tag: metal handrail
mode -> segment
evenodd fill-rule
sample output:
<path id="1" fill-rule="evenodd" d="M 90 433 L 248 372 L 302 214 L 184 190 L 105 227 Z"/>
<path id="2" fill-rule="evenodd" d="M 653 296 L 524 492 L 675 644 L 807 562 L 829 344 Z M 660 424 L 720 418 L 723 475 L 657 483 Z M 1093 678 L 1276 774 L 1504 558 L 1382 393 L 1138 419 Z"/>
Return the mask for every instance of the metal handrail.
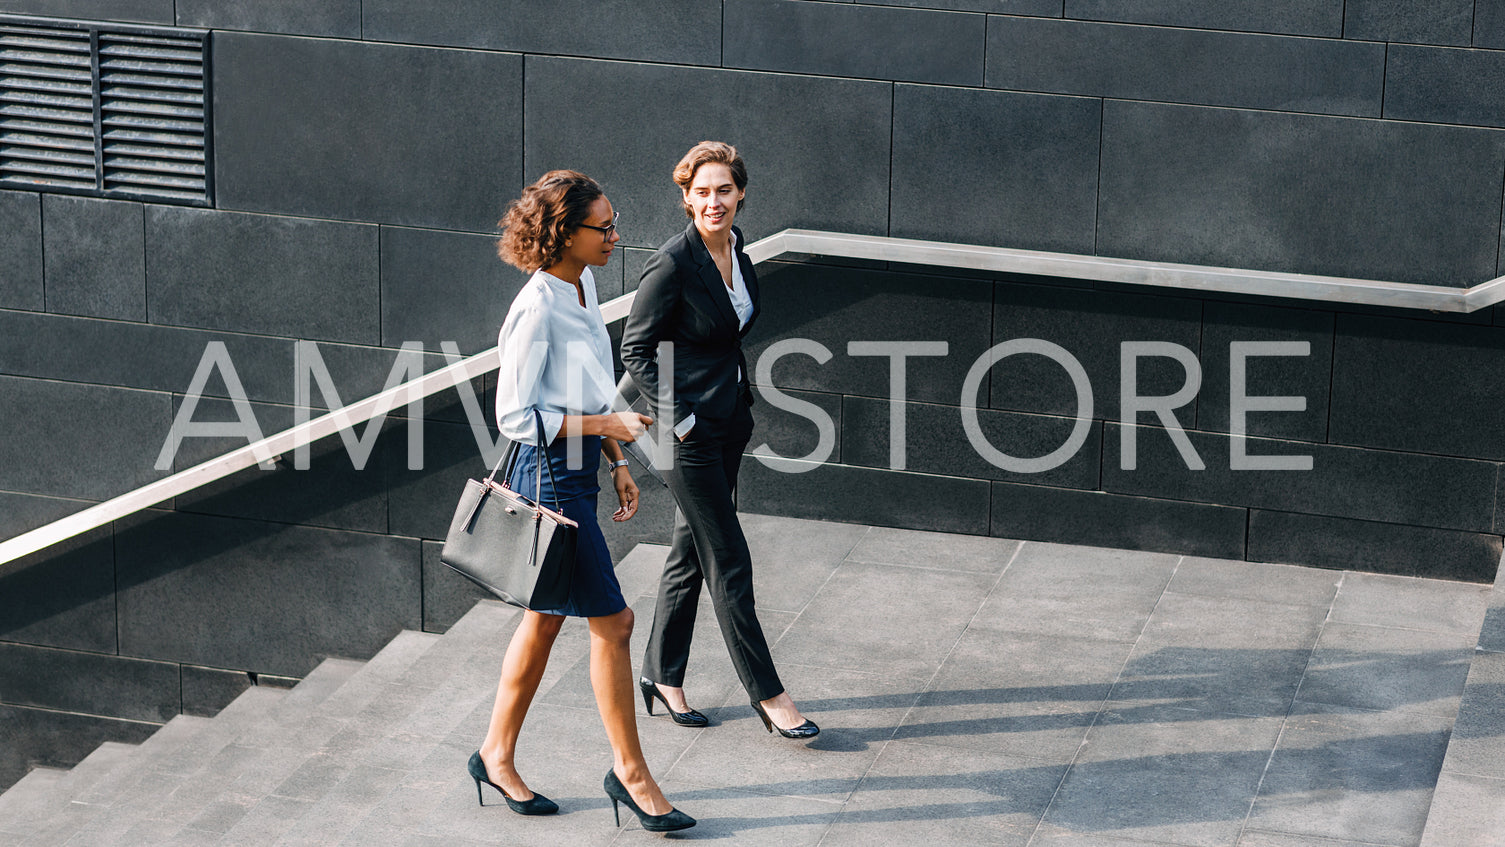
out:
<path id="1" fill-rule="evenodd" d="M 1505 301 L 1505 276 L 1468 288 L 1443 288 L 1438 286 L 1199 266 L 795 229 L 787 229 L 748 245 L 745 251 L 755 264 L 787 254 L 817 255 L 1118 283 L 1183 290 L 1218 292 L 1444 312 L 1470 312 Z M 435 371 L 15 537 L 0 543 L 0 567 L 264 461 L 390 412 L 419 396 L 426 397 L 496 369 L 500 360 L 494 347 Z M 630 292 L 601 306 L 603 317 L 608 324 L 627 316 L 636 292 Z"/>

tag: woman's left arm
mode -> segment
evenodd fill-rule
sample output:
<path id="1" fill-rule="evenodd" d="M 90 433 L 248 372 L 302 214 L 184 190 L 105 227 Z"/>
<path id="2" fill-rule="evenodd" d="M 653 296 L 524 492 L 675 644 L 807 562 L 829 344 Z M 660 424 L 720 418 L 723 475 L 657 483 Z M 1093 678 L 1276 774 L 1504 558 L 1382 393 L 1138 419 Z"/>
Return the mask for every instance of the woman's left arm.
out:
<path id="1" fill-rule="evenodd" d="M 635 515 L 638 507 L 640 492 L 633 479 L 628 465 L 622 465 L 611 469 L 610 473 L 619 501 L 619 509 L 613 513 L 612 520 L 618 522 L 629 520 Z M 623 461 L 623 452 L 618 442 L 610 438 L 603 438 L 601 444 L 602 454 L 611 462 Z"/>

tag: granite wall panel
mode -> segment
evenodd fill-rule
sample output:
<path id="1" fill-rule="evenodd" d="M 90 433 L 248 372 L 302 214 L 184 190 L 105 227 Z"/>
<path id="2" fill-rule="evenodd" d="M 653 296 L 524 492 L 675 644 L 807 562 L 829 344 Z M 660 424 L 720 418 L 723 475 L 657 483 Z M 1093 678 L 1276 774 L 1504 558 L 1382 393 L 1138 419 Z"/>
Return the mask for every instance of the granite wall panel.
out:
<path id="1" fill-rule="evenodd" d="M 851 77 L 961 85 L 980 85 L 983 77 L 986 17 L 974 14 L 860 4 L 848 5 L 804 2 L 800 0 L 725 0 L 723 16 L 722 64 L 727 67 Z"/>
<path id="2" fill-rule="evenodd" d="M 1505 0 L 1474 0 L 1474 19 L 1472 35 L 1472 45 L 1476 47 L 1489 48 L 1505 48 Z"/>
<path id="3" fill-rule="evenodd" d="M 188 665 L 181 665 L 182 689 L 182 713 L 196 716 L 213 717 L 242 693 L 253 685 L 250 675 L 246 671 L 229 670 Z"/>
<path id="4" fill-rule="evenodd" d="M 915 7 L 1015 15 L 1026 15 L 1048 17 L 1061 17 L 1063 0 L 873 0 L 872 5 Z M 841 0 L 846 3 L 854 0 Z"/>
<path id="5" fill-rule="evenodd" d="M 531 181 L 550 169 L 567 166 L 597 177 L 622 215 L 623 246 L 655 248 L 687 226 L 679 189 L 672 183 L 671 170 L 687 149 L 704 138 L 733 141 L 747 164 L 749 176 L 745 208 L 736 223 L 750 241 L 789 227 L 872 234 L 887 234 L 892 91 L 889 83 L 724 70 L 528 56 L 526 66 L 524 179 Z"/>
<path id="6" fill-rule="evenodd" d="M 1206 466 L 1203 470 L 1189 470 L 1165 430 L 1141 424 L 1138 431 L 1136 469 L 1121 468 L 1120 426 L 1108 423 L 1104 434 L 1103 489 L 1108 491 L 1311 514 L 1479 532 L 1491 530 L 1496 466 L 1492 463 L 1435 456 L 1256 438 L 1248 439 L 1247 451 L 1250 456 L 1312 456 L 1312 470 L 1230 470 L 1230 439 L 1227 435 L 1187 432 L 1190 443 Z"/>
<path id="7" fill-rule="evenodd" d="M 1245 359 L 1245 390 L 1248 397 L 1305 397 L 1305 411 L 1248 412 L 1244 417 L 1247 434 L 1312 442 L 1326 442 L 1332 370 L 1334 316 L 1331 312 L 1212 301 L 1204 303 L 1201 353 L 1202 387 L 1197 396 L 1196 428 L 1224 433 L 1231 429 L 1231 344 L 1238 342 L 1307 343 L 1310 354 L 1303 356 L 1252 356 Z"/>
<path id="8" fill-rule="evenodd" d="M 1359 116 L 1379 117 L 1385 85 L 1385 46 L 1381 44 L 1201 30 L 1003 16 L 989 16 L 987 86 L 995 88 L 1115 98 Z"/>
<path id="9" fill-rule="evenodd" d="M 1087 441 L 1058 467 L 1038 473 L 1009 472 L 989 462 L 967 439 L 960 407 L 921 403 L 905 403 L 906 436 L 903 442 L 907 469 L 918 472 L 1091 490 L 1098 486 L 1102 422 L 1091 421 Z M 1072 418 L 1014 413 L 980 409 L 977 418 L 984 437 L 993 448 L 1015 458 L 1036 458 L 1050 454 L 1064 446 L 1077 423 Z M 848 396 L 843 400 L 842 440 L 847 446 L 842 463 L 877 468 L 892 467 L 891 409 L 889 401 Z"/>
<path id="10" fill-rule="evenodd" d="M 7 788 L 26 774 L 32 766 L 72 767 L 105 741 L 139 744 L 160 728 L 160 724 L 120 720 L 21 707 L 0 705 L 0 788 Z"/>
<path id="11" fill-rule="evenodd" d="M 0 490 L 94 500 L 108 499 L 167 475 L 152 468 L 171 421 L 167 394 L 99 386 L 0 376 L 0 388 L 7 400 L 0 408 L 0 470 Z"/>
<path id="12" fill-rule="evenodd" d="M 891 236 L 1089 254 L 1093 252 L 1098 176 L 1101 102 L 1089 99 L 899 84 L 894 94 L 892 201 L 889 216 Z"/>
<path id="13" fill-rule="evenodd" d="M 361 0 L 326 0 L 316 3 L 298 0 L 174 0 L 176 20 L 179 26 L 226 30 L 237 30 L 357 39 L 361 37 Z"/>
<path id="14" fill-rule="evenodd" d="M 1389 45 L 1385 94 L 1385 116 L 1390 119 L 1505 128 L 1505 54 L 1496 50 L 1460 49 L 1395 44 Z"/>
<path id="15" fill-rule="evenodd" d="M 181 701 L 180 673 L 178 664 L 12 643 L 0 643 L 0 687 L 6 704 L 34 707 L 144 721 L 164 722 L 179 713 Z"/>
<path id="16" fill-rule="evenodd" d="M 968 368 L 990 345 L 991 284 L 980 281 L 869 272 L 832 266 L 765 264 L 761 273 L 761 313 L 743 348 L 754 379 L 761 381 L 762 358 L 775 343 L 787 340 L 821 345 L 832 355 L 825 363 L 793 351 L 771 362 L 772 383 L 780 387 L 888 398 L 891 392 L 889 356 L 848 355 L 850 341 L 948 343 L 946 356 L 910 356 L 906 360 L 907 399 L 957 404 Z M 987 395 L 984 381 L 979 401 Z"/>
<path id="17" fill-rule="evenodd" d="M 1500 238 L 1501 177 L 1505 170 L 1505 135 L 1482 129 L 1108 100 L 1105 107 L 1097 253 L 1108 256 L 1465 287 L 1493 277 Z"/>
<path id="18" fill-rule="evenodd" d="M 1345 0 L 1343 38 L 1371 41 L 1466 46 L 1471 43 L 1475 17 L 1475 0 L 1435 0 L 1425 3 L 1417 3 L 1412 0 Z"/>
<path id="19" fill-rule="evenodd" d="M 830 422 L 833 439 L 826 461 L 842 462 L 843 421 L 843 396 L 831 393 L 778 389 L 785 397 L 773 398 L 765 386 L 755 385 L 754 390 L 757 400 L 753 408 L 755 427 L 748 445 L 748 453 L 765 446 L 777 456 L 794 458 L 812 455 L 820 446 L 820 422 L 814 416 L 823 413 Z M 801 404 L 813 404 L 819 411 L 798 405 L 794 411 L 784 408 L 791 400 Z"/>
<path id="20" fill-rule="evenodd" d="M 45 306 L 44 289 L 40 195 L 28 192 L 0 191 L 0 308 L 40 310 Z"/>
<path id="21" fill-rule="evenodd" d="M 402 536 L 438 540 L 445 537 L 460 495 L 468 478 L 483 478 L 495 461 L 500 459 L 507 446 L 506 440 L 498 440 L 499 451 L 490 463 L 482 453 L 471 427 L 439 422 L 426 422 L 423 467 L 417 470 L 408 469 L 406 459 L 406 429 L 399 426 L 384 434 L 378 449 L 388 451 L 383 463 L 387 473 L 387 487 L 389 532 Z M 488 429 L 485 438 L 497 439 L 496 433 Z M 489 405 L 485 411 L 490 422 L 491 412 Z"/>
<path id="22" fill-rule="evenodd" d="M 505 202 L 520 190 L 522 60 L 519 56 L 472 51 L 427 49 L 395 45 L 228 33 L 220 33 L 214 39 L 214 110 L 216 195 L 220 208 L 488 232 Z"/>
<path id="23" fill-rule="evenodd" d="M 174 21 L 174 0 L 0 0 L 0 13 L 40 16 L 172 25 Z"/>
<path id="24" fill-rule="evenodd" d="M 144 236 L 144 213 L 142 204 L 99 200 L 61 195 L 43 195 L 45 278 L 47 282 L 47 308 L 48 312 L 132 321 L 147 320 L 146 300 Z"/>
<path id="25" fill-rule="evenodd" d="M 1505 459 L 1505 421 L 1499 411 L 1505 407 L 1505 387 L 1498 378 L 1505 369 L 1505 327 L 1477 327 L 1352 315 L 1337 316 L 1330 439 L 1336 443 L 1483 459 Z"/>
<path id="26" fill-rule="evenodd" d="M 985 481 L 828 464 L 800 474 L 773 469 L 751 456 L 743 461 L 739 479 L 738 510 L 761 514 L 976 535 L 988 534 L 989 484 Z"/>
<path id="27" fill-rule="evenodd" d="M 1250 516 L 1248 560 L 1271 562 L 1479 582 L 1492 582 L 1501 556 L 1501 536 L 1429 528 L 1255 509 Z"/>
<path id="28" fill-rule="evenodd" d="M 1170 342 L 1199 353 L 1202 305 L 1193 299 L 1051 286 L 1003 283 L 994 286 L 993 343 L 999 344 L 1020 339 L 1038 339 L 1062 346 L 1085 370 L 1093 395 L 1093 417 L 1112 420 L 1120 418 L 1122 343 L 1130 341 Z M 1019 354 L 1002 359 L 990 369 L 991 407 L 1075 417 L 1079 413 L 1077 392 L 1067 371 L 1055 360 L 1041 355 Z M 1190 378 L 1180 363 L 1167 357 L 1149 356 L 1139 358 L 1135 389 L 1141 397 L 1168 396 L 1177 393 Z M 1186 426 L 1196 414 L 1193 401 L 1176 413 Z"/>
<path id="29" fill-rule="evenodd" d="M 470 354 L 496 346 L 498 332 L 513 299 L 529 277 L 496 257 L 496 236 L 383 226 L 381 236 L 381 299 L 382 343 L 394 347 L 411 340 L 423 341 L 427 349 L 439 350 L 441 341 L 455 341 L 463 353 Z M 598 279 L 598 295 L 604 301 L 608 298 Z"/>
<path id="30" fill-rule="evenodd" d="M 999 537 L 1237 559 L 1243 559 L 1247 509 L 1107 493 L 995 482 L 992 486 L 990 535 Z"/>
<path id="31" fill-rule="evenodd" d="M 1065 0 L 1064 17 L 1071 18 L 1201 28 L 1318 36 L 1336 38 L 1343 34 L 1344 0 L 1223 0 L 1209 3 L 1202 0 Z"/>
<path id="32" fill-rule="evenodd" d="M 525 0 L 431 0 L 422 4 L 402 0 L 363 0 L 364 37 L 372 40 L 482 48 L 533 53 L 572 55 L 696 65 L 719 65 L 721 58 L 721 5 L 700 0 L 641 0 L 628 4 L 604 4 L 590 0 L 557 0 L 546 4 Z"/>
<path id="33" fill-rule="evenodd" d="M 148 208 L 146 217 L 147 285 L 150 320 L 154 323 L 366 344 L 380 343 L 378 227 L 366 225 L 260 215 L 155 206 Z"/>
<path id="34" fill-rule="evenodd" d="M 112 528 L 106 527 L 65 541 L 7 565 L 0 575 L 0 640 L 110 654 L 117 651 L 114 550 Z"/>
<path id="35" fill-rule="evenodd" d="M 0 539 L 8 539 L 46 524 L 93 505 L 91 501 L 43 496 L 0 491 Z"/>
<path id="36" fill-rule="evenodd" d="M 368 658 L 401 630 L 421 627 L 421 551 L 417 540 L 179 513 L 147 512 L 119 533 L 117 568 L 121 655 L 301 677 L 327 656 Z"/>

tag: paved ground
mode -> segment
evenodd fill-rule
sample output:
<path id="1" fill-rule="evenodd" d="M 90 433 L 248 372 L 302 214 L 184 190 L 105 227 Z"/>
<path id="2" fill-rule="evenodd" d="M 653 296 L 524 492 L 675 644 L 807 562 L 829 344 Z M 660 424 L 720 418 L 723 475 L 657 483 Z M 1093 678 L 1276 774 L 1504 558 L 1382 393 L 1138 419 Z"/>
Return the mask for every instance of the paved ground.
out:
<path id="1" fill-rule="evenodd" d="M 670 837 L 755 845 L 952 845 L 1298 847 L 1418 845 L 1490 593 L 1488 586 L 1154 554 L 747 516 L 762 619 L 786 685 L 824 732 L 810 744 L 767 735 L 738 688 L 708 605 L 704 606 L 686 687 L 692 703 L 712 718 L 710 729 L 680 729 L 663 716 L 639 721 L 651 763 L 674 803 L 701 820 L 698 827 Z M 632 825 L 616 831 L 599 781 L 611 762 L 589 687 L 584 624 L 571 622 L 558 643 L 542 695 L 525 728 L 518 763 L 532 785 L 562 805 L 557 818 L 524 819 L 499 806 L 479 809 L 462 764 L 482 736 L 490 705 L 489 691 L 471 692 L 475 709 L 386 801 L 383 831 L 415 845 L 636 843 L 655 838 Z M 639 655 L 664 548 L 643 546 L 618 565 L 638 618 Z M 499 668 L 503 645 L 476 659 Z"/>

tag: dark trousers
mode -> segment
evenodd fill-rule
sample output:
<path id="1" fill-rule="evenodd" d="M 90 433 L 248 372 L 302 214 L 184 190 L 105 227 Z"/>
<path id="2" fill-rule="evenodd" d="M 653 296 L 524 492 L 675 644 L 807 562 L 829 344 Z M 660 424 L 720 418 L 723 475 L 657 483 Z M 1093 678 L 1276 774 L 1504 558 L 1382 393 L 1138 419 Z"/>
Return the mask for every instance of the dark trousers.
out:
<path id="1" fill-rule="evenodd" d="M 660 583 L 655 613 L 643 666 L 645 677 L 668 686 L 682 687 L 701 588 L 707 584 L 726 646 L 741 682 L 753 701 L 767 700 L 785 691 L 772 662 L 766 639 L 756 615 L 750 553 L 736 513 L 733 495 L 742 454 L 752 432 L 752 416 L 745 404 L 739 403 L 735 416 L 724 420 L 699 419 L 685 440 L 675 445 L 674 468 L 665 476 L 677 505 L 671 548 Z"/>

